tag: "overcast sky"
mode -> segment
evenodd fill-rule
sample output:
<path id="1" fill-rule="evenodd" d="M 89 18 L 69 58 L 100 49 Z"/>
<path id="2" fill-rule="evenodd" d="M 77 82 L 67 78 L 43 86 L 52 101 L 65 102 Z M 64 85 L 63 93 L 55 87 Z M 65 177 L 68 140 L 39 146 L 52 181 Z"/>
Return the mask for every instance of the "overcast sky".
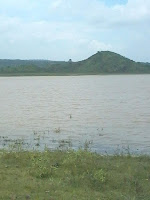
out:
<path id="1" fill-rule="evenodd" d="M 71 57 L 73 61 L 82 60 L 101 50 L 107 50 L 116 52 L 136 61 L 146 61 L 150 62 L 150 0 L 71 0 L 0 0 L 0 58 L 21 59 L 39 59 L 62 60 L 69 60 Z"/>

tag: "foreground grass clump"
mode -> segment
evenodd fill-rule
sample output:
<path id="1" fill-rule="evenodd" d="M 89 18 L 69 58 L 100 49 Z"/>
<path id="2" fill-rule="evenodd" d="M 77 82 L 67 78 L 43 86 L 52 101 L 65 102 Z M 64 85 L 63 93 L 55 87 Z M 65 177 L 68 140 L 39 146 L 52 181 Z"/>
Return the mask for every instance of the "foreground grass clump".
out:
<path id="1" fill-rule="evenodd" d="M 48 151 L 42 152 L 32 152 L 22 151 L 16 152 L 0 151 L 0 199 L 3 200 L 11 199 L 13 200 L 17 199 L 54 200 L 126 200 L 150 200 L 150 157 L 142 156 L 138 157 L 126 156 L 103 156 L 83 150 L 79 150 L 77 151 L 56 151 L 52 152 Z"/>

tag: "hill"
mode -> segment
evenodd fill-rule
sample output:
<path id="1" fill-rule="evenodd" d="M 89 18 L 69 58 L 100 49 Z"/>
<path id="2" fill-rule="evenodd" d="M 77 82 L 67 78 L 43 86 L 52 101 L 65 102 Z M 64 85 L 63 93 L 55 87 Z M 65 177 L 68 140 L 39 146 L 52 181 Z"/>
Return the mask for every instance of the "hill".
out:
<path id="1" fill-rule="evenodd" d="M 67 62 L 63 62 L 43 60 L 0 60 L 0 75 L 10 74 L 30 75 L 34 74 L 35 75 L 39 75 L 44 72 L 44 75 L 57 74 L 61 75 L 62 74 L 114 74 L 121 73 L 119 74 L 134 73 L 150 73 L 150 64 L 148 63 L 142 63 L 131 60 L 113 52 L 107 51 L 100 51 L 102 52 L 98 52 L 92 56 L 85 60 L 77 62 L 73 62 L 70 60 Z"/>

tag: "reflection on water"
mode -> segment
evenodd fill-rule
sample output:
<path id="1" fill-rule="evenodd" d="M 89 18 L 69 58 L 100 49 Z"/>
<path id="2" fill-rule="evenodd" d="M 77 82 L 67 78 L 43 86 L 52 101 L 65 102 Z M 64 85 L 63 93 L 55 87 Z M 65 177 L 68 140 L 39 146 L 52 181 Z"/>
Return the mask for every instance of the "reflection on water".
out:
<path id="1" fill-rule="evenodd" d="M 129 145 L 131 150 L 144 153 L 150 153 L 150 75 L 111 75 L 107 76 L 73 76 L 51 77 L 0 77 L 0 132 L 1 148 L 4 144 L 4 140 L 9 140 L 7 142 L 11 140 L 22 139 L 29 144 L 34 143 L 35 133 L 40 134 L 40 144 L 43 148 L 46 144 L 49 148 L 54 148 L 59 145 L 59 141 L 72 141 L 73 148 L 82 146 L 85 141 L 93 141 L 92 150 L 99 152 L 110 152 L 117 148 L 118 145 L 123 146 Z"/>

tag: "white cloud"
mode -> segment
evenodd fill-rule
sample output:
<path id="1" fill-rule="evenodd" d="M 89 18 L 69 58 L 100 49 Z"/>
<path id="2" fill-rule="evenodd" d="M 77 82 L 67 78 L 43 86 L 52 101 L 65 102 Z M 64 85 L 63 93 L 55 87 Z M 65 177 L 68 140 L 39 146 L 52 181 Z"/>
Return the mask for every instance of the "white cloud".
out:
<path id="1" fill-rule="evenodd" d="M 105 51 L 113 49 L 111 48 L 113 47 L 109 44 L 106 44 L 102 42 L 100 42 L 96 40 L 91 40 L 93 41 L 90 41 L 88 46 L 90 49 L 96 51 L 94 52 L 98 51 L 102 51 L 101 50 Z"/>
<path id="2" fill-rule="evenodd" d="M 125 5 L 118 5 L 111 7 L 107 7 L 104 5 L 97 5 L 97 9 L 96 7 L 94 12 L 90 15 L 88 17 L 95 26 L 96 24 L 98 28 L 98 26 L 101 28 L 108 28 L 110 29 L 116 27 L 116 28 L 125 27 L 130 25 L 134 26 L 141 25 L 147 23 L 149 23 L 150 19 L 150 1 L 148 0 L 144 1 L 144 3 L 143 4 L 143 0 L 129 0 L 127 4 Z"/>
<path id="3" fill-rule="evenodd" d="M 150 31 L 150 0 L 141 0 L 129 0 L 126 5 L 116 5 L 108 8 L 102 1 L 98 0 L 45 0 L 41 1 L 29 0 L 20 0 L 18 4 L 18 0 L 6 0 L 4 1 L 0 0 L 0 43 L 1 47 L 0 52 L 1 57 L 24 58 L 47 58 L 60 60 L 61 59 L 68 59 L 70 53 L 73 60 L 78 60 L 88 56 L 99 50 L 107 50 L 118 51 L 118 53 L 124 54 L 129 57 L 135 59 L 143 60 L 148 57 L 148 53 L 150 50 L 150 43 L 148 39 Z M 137 51 L 138 44 L 142 44 L 143 49 Z"/>
<path id="4" fill-rule="evenodd" d="M 56 8 L 60 7 L 63 1 L 61 0 L 57 0 L 53 2 L 52 2 L 51 6 L 53 7 L 51 8 Z"/>

